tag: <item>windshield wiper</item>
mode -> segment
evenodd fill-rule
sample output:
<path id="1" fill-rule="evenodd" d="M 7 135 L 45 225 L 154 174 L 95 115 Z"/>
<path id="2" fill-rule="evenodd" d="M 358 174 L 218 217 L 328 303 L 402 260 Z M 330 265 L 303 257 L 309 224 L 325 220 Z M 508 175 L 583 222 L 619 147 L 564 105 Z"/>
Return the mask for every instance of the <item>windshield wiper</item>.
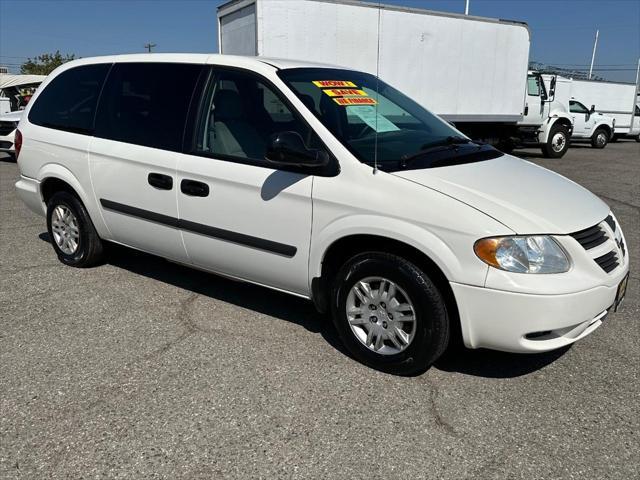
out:
<path id="1" fill-rule="evenodd" d="M 405 168 L 415 160 L 431 153 L 439 151 L 446 151 L 452 149 L 456 149 L 458 145 L 470 143 L 473 141 L 469 139 L 457 136 L 449 136 L 444 139 L 422 145 L 419 151 L 414 154 L 402 156 L 399 162 L 400 168 Z"/>

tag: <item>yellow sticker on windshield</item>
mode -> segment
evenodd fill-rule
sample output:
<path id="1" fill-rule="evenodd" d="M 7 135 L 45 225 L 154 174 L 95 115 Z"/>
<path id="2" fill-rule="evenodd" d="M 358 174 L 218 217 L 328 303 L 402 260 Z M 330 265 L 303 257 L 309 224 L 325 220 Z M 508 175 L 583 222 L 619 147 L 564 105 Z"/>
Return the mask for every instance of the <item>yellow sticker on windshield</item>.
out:
<path id="1" fill-rule="evenodd" d="M 350 81 L 337 81 L 313 81 L 312 83 L 316 86 L 322 88 L 336 88 L 353 87 L 357 87 L 354 83 Z"/>
<path id="2" fill-rule="evenodd" d="M 372 98 L 368 97 L 341 97 L 332 99 L 339 105 L 345 106 L 354 105 L 374 105 L 378 102 Z"/>
<path id="3" fill-rule="evenodd" d="M 356 89 L 326 89 L 322 91 L 331 97 L 354 96 L 359 96 L 364 97 L 368 96 L 367 93 L 362 90 Z"/>

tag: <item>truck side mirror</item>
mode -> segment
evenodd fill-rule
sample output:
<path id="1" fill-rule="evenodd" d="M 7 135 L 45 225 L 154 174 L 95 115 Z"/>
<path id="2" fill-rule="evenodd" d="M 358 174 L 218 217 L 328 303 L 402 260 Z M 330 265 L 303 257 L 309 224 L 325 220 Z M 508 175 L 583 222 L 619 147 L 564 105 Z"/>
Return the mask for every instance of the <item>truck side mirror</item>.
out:
<path id="1" fill-rule="evenodd" d="M 555 97 L 555 93 L 556 81 L 557 77 L 555 76 L 554 75 L 551 79 L 550 83 L 549 92 L 549 98 L 553 101 Z"/>
<path id="2" fill-rule="evenodd" d="M 595 105 L 591 105 L 590 112 L 591 114 L 595 113 L 596 109 L 595 110 Z"/>

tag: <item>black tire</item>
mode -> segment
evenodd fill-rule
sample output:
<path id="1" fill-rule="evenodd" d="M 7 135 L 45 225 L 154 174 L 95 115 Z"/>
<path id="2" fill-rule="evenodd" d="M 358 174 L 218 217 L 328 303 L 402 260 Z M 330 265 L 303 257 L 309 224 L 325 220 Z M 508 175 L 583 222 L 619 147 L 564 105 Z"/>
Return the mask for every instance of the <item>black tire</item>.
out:
<path id="1" fill-rule="evenodd" d="M 73 267 L 84 268 L 90 267 L 102 263 L 104 256 L 104 248 L 103 243 L 98 235 L 86 209 L 80 200 L 74 195 L 66 191 L 62 191 L 54 194 L 49 200 L 47 204 L 47 227 L 51 243 L 60 261 L 65 264 Z M 72 253 L 65 253 L 61 248 L 57 241 L 52 228 L 52 218 L 54 214 L 54 210 L 60 206 L 67 209 L 72 213 L 76 220 L 78 236 L 77 246 Z"/>
<path id="2" fill-rule="evenodd" d="M 605 129 L 599 128 L 594 132 L 591 138 L 591 144 L 593 148 L 602 149 L 606 146 L 609 141 L 609 135 Z"/>
<path id="3" fill-rule="evenodd" d="M 549 134 L 547 143 L 542 146 L 542 153 L 547 158 L 561 158 L 565 154 L 569 147 L 569 131 L 564 125 L 554 125 Z M 563 139 L 561 144 L 557 144 L 559 135 Z"/>
<path id="4" fill-rule="evenodd" d="M 442 355 L 448 345 L 450 333 L 449 321 L 444 300 L 438 289 L 428 276 L 412 263 L 398 256 L 379 252 L 370 252 L 357 255 L 345 263 L 336 276 L 333 286 L 331 298 L 333 319 L 342 341 L 353 356 L 359 361 L 371 367 L 382 371 L 399 375 L 410 375 L 423 372 Z M 349 324 L 347 316 L 347 301 L 351 290 L 356 283 L 368 277 L 381 277 L 395 283 L 397 287 L 405 292 L 414 309 L 415 323 L 413 338 L 405 349 L 394 354 L 384 355 L 373 350 L 365 345 L 356 335 Z M 394 347 L 390 341 L 384 341 L 384 348 Z M 381 303 L 377 307 L 386 311 L 388 307 Z M 365 310 L 364 316 L 371 314 L 370 310 Z"/>
<path id="5" fill-rule="evenodd" d="M 635 139 L 636 142 L 640 142 L 640 134 L 636 136 Z"/>

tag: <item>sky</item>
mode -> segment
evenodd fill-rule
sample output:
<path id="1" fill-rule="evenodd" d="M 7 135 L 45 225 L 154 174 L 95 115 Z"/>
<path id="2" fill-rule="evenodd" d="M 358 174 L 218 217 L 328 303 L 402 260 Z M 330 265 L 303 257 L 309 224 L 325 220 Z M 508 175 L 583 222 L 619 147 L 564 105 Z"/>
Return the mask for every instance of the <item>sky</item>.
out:
<path id="1" fill-rule="evenodd" d="M 217 52 L 216 9 L 221 2 L 214 0 L 126 0 L 0 0 L 0 64 L 17 71 L 26 58 L 57 50 L 83 57 L 108 54 L 142 52 L 146 43 L 156 43 L 155 52 Z M 640 0 L 470 0 L 470 15 L 526 21 L 532 32 L 530 60 L 558 66 L 570 66 L 583 69 L 589 67 L 596 28 L 600 30 L 596 67 L 598 75 L 610 80 L 634 82 L 640 50 Z M 383 3 L 459 13 L 464 13 L 465 0 L 382 0 Z"/>

